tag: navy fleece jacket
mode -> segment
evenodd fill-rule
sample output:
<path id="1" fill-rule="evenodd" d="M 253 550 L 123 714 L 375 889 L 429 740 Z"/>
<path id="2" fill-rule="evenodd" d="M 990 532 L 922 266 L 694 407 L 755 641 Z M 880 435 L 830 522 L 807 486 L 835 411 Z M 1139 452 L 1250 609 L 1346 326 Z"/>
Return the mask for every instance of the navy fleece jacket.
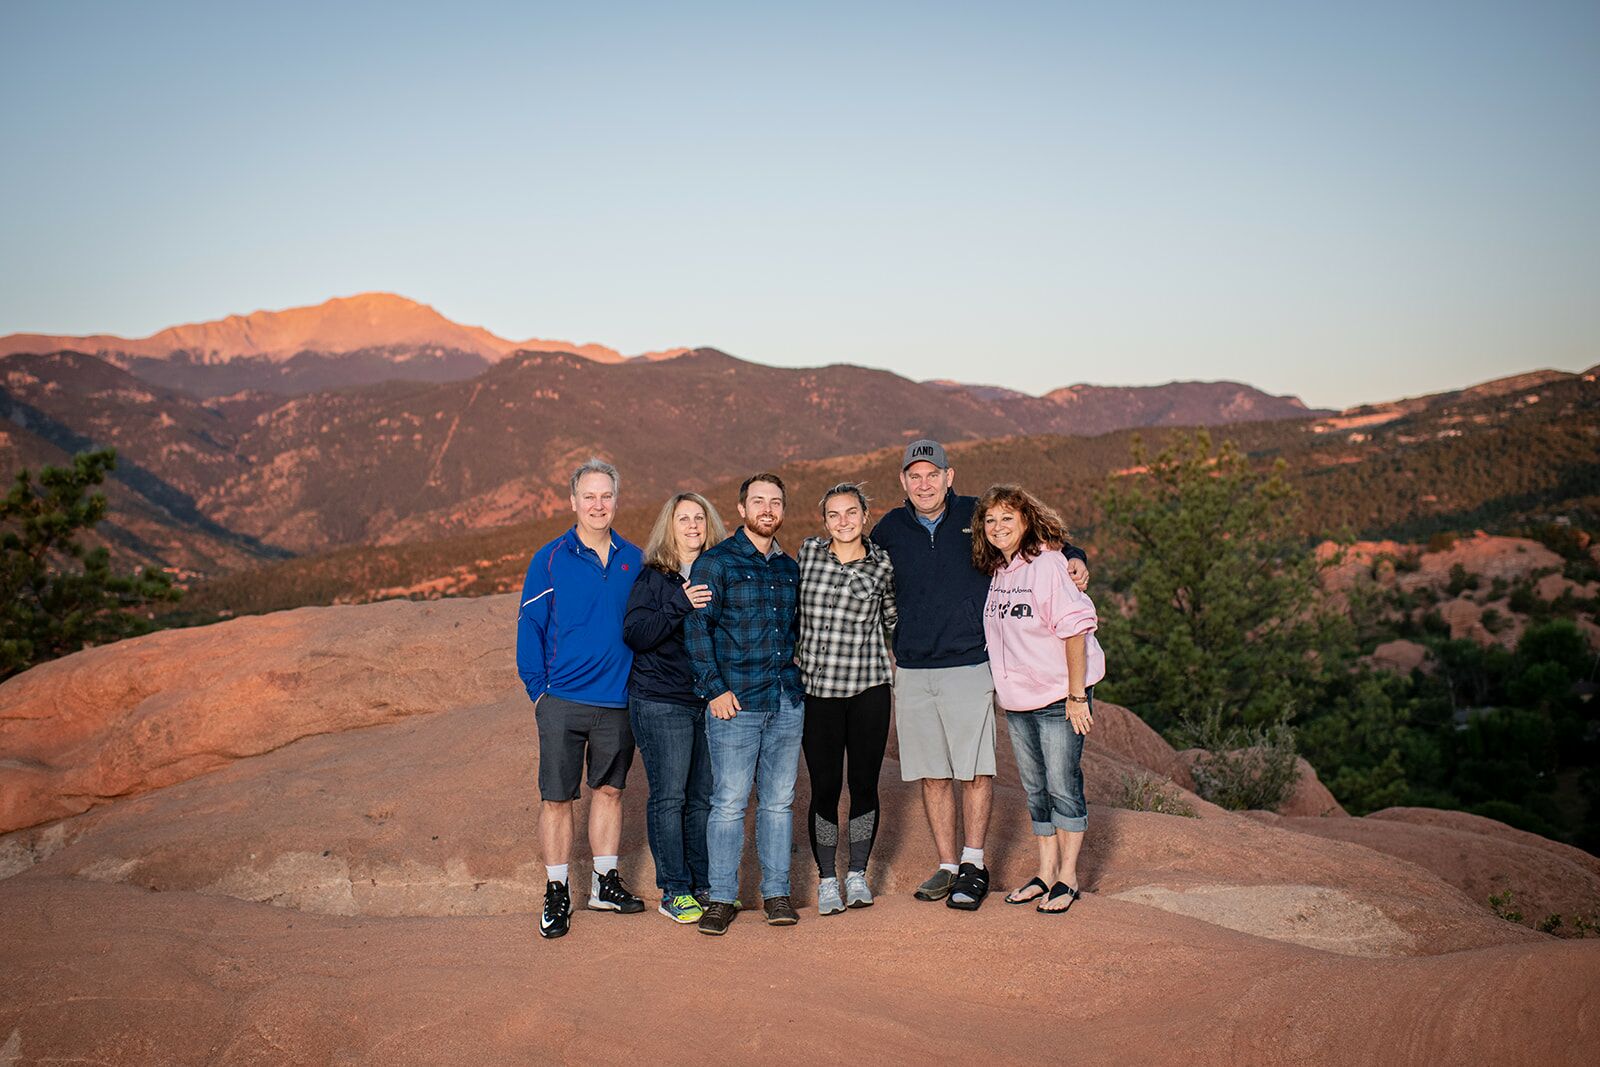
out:
<path id="1" fill-rule="evenodd" d="M 895 595 L 900 613 L 893 646 L 897 665 L 913 670 L 973 665 L 987 661 L 982 613 L 991 578 L 973 567 L 971 523 L 977 497 L 956 495 L 952 490 L 947 493 L 945 511 L 932 535 L 919 521 L 910 502 L 887 513 L 870 532 L 870 539 L 888 551 L 894 566 Z M 1065 556 L 1087 561 L 1084 551 L 1066 544 L 1061 548 Z"/>

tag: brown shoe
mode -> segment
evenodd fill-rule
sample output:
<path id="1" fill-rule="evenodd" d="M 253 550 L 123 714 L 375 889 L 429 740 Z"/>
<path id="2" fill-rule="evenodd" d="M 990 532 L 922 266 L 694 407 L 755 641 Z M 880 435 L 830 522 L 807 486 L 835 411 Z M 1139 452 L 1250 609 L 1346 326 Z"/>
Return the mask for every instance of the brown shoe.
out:
<path id="1" fill-rule="evenodd" d="M 701 933 L 719 936 L 725 934 L 737 914 L 738 908 L 733 904 L 720 901 L 711 901 L 706 907 L 698 923 L 698 928 Z"/>
<path id="2" fill-rule="evenodd" d="M 763 899 L 767 925 L 780 926 L 795 925 L 798 921 L 799 917 L 788 896 L 776 896 Z"/>

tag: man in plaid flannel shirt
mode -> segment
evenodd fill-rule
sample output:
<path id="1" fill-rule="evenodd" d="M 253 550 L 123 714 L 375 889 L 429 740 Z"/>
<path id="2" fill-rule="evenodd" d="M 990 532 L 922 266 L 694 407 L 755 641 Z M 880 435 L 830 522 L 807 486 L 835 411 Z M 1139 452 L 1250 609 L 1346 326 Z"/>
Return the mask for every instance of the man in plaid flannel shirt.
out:
<path id="1" fill-rule="evenodd" d="M 761 890 L 768 925 L 792 925 L 799 920 L 790 901 L 789 881 L 793 804 L 804 716 L 800 680 L 794 659 L 799 572 L 795 560 L 782 552 L 774 537 L 783 520 L 784 486 L 776 474 L 754 474 L 741 485 L 739 511 L 745 525 L 694 561 L 690 582 L 710 587 L 711 601 L 685 621 L 685 643 L 694 669 L 696 692 L 708 702 L 707 739 L 714 780 L 707 834 L 711 900 L 699 922 L 702 933 L 723 935 L 738 911 L 738 875 L 743 852 L 745 813 L 752 787 L 759 782 L 756 839 L 762 873 Z"/>

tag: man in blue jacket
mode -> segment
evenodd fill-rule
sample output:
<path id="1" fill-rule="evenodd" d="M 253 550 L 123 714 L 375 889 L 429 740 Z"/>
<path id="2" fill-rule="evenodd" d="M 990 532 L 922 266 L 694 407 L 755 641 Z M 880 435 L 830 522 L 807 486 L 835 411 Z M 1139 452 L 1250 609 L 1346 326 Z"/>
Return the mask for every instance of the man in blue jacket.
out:
<path id="1" fill-rule="evenodd" d="M 906 447 L 900 480 L 908 498 L 904 506 L 887 513 L 869 534 L 872 541 L 887 551 L 892 561 L 899 620 L 895 635 L 895 718 L 903 781 L 921 781 L 924 805 L 941 865 L 918 889 L 915 898 L 928 901 L 944 899 L 950 908 L 976 911 L 990 888 L 984 848 L 992 804 L 996 729 L 993 686 L 981 617 L 991 579 L 973 566 L 971 524 L 976 498 L 953 493 L 954 472 L 940 443 L 923 438 Z M 1063 545 L 1072 576 L 1081 589 L 1088 582 L 1085 553 L 1070 545 Z M 963 781 L 960 802 L 965 844 L 958 857 L 955 779 Z"/>
<path id="2" fill-rule="evenodd" d="M 790 899 L 793 804 L 804 720 L 803 693 L 795 658 L 799 564 L 784 552 L 774 538 L 784 518 L 785 488 L 777 475 L 762 473 L 747 479 L 740 488 L 739 512 L 744 524 L 731 536 L 699 556 L 692 568 L 690 582 L 710 587 L 710 602 L 686 618 L 685 641 L 693 667 L 697 694 L 708 702 L 707 740 L 714 781 L 707 829 L 710 899 L 698 924 L 702 934 L 724 935 L 739 910 L 738 882 L 745 837 L 745 814 L 752 786 L 757 790 L 756 838 L 764 909 L 768 925 L 789 926 L 799 921 Z"/>
<path id="3" fill-rule="evenodd" d="M 622 818 L 622 792 L 635 749 L 627 712 L 627 683 L 633 655 L 623 641 L 623 620 L 630 589 L 642 566 L 642 551 L 612 530 L 618 484 L 616 468 L 593 458 L 573 472 L 569 484 L 576 525 L 533 556 L 524 583 L 518 620 L 516 659 L 520 676 L 534 705 L 539 745 L 540 835 L 548 879 L 539 933 L 548 939 L 565 935 L 571 920 L 568 865 L 574 832 L 574 809 L 586 768 L 591 793 L 588 831 L 594 862 L 588 908 L 633 914 L 644 910 L 643 902 L 626 888 L 617 870 Z"/>

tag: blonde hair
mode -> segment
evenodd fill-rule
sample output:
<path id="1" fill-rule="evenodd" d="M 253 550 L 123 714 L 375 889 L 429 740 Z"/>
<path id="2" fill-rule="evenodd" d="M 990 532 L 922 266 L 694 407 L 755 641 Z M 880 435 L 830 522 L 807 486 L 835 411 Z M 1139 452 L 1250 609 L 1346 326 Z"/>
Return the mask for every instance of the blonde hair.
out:
<path id="1" fill-rule="evenodd" d="M 701 494 L 690 492 L 681 492 L 668 499 L 658 515 L 645 545 L 644 554 L 646 564 L 673 575 L 680 574 L 682 562 L 675 535 L 674 519 L 677 508 L 682 502 L 692 502 L 702 509 L 706 519 L 706 537 L 702 552 L 712 547 L 727 537 L 725 525 L 713 505 Z"/>

